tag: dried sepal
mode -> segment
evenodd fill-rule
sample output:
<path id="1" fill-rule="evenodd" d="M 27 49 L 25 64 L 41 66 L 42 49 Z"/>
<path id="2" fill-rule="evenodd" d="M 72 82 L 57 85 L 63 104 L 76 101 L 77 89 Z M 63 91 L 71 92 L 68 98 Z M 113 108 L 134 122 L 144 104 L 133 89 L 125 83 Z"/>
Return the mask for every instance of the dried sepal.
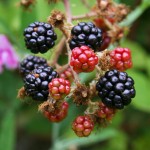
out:
<path id="1" fill-rule="evenodd" d="M 77 84 L 77 86 L 74 90 L 72 95 L 73 101 L 76 105 L 87 105 L 89 100 L 90 96 L 89 88 L 86 86 L 81 84 Z"/>
<path id="2" fill-rule="evenodd" d="M 52 11 L 50 16 L 48 18 L 48 22 L 54 26 L 54 27 L 58 27 L 59 28 L 63 26 L 64 24 L 64 20 L 65 22 L 66 18 L 64 14 L 64 13 L 61 12 L 57 10 L 53 10 L 55 11 Z"/>
<path id="3" fill-rule="evenodd" d="M 110 64 L 110 59 L 109 52 L 107 49 L 102 52 L 99 52 L 97 53 L 99 58 L 99 62 L 98 66 L 102 71 L 106 71 L 110 69 L 111 65 Z"/>
<path id="4" fill-rule="evenodd" d="M 117 109 L 107 107 L 106 105 L 101 102 L 99 102 L 98 105 L 98 109 L 96 110 L 94 116 L 95 114 L 95 121 L 94 119 L 95 123 L 96 123 L 101 127 L 106 127 L 111 123 L 113 118 L 117 111 Z"/>
<path id="5" fill-rule="evenodd" d="M 30 6 L 35 4 L 36 2 L 36 0 L 21 0 L 19 3 L 19 5 L 26 9 L 29 9 Z"/>
<path id="6" fill-rule="evenodd" d="M 117 42 L 119 42 L 122 37 L 123 37 L 126 30 L 128 30 L 128 29 L 124 27 L 120 27 L 116 25 L 112 27 L 112 29 L 107 32 L 109 37 L 111 37 L 111 41 L 112 43 Z"/>
<path id="7" fill-rule="evenodd" d="M 55 111 L 56 109 L 60 107 L 60 104 L 61 106 L 64 100 L 60 100 L 58 101 L 52 98 L 50 94 L 49 95 L 48 100 L 39 105 L 38 111 L 42 112 L 46 111 L 51 112 Z"/>
<path id="8" fill-rule="evenodd" d="M 23 87 L 19 89 L 18 93 L 17 98 L 22 99 L 23 99 L 27 96 L 25 90 L 25 88 Z"/>
<path id="9" fill-rule="evenodd" d="M 92 11 L 96 12 L 98 15 L 98 17 L 102 17 L 101 18 L 109 20 L 112 24 L 115 23 L 120 22 L 128 15 L 129 11 L 129 7 L 125 6 L 127 5 L 122 4 L 118 4 L 114 2 L 111 0 L 108 1 L 104 0 L 97 0 L 97 4 L 93 7 Z"/>

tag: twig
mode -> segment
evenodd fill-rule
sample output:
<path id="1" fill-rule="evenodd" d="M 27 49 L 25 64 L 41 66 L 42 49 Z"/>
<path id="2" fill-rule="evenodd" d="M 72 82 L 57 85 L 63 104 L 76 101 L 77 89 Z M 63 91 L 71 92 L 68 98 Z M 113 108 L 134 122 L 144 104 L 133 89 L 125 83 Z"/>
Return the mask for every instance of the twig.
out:
<path id="1" fill-rule="evenodd" d="M 94 12 L 92 12 L 85 14 L 76 16 L 72 16 L 72 20 L 77 20 L 88 19 L 95 18 L 99 16 L 98 14 Z"/>
<path id="2" fill-rule="evenodd" d="M 91 7 L 87 1 L 88 0 L 81 0 L 81 2 L 87 7 L 85 8 L 91 9 Z"/>
<path id="3" fill-rule="evenodd" d="M 64 0 L 64 5 L 66 10 L 67 18 L 68 23 L 71 23 L 71 12 L 69 0 Z"/>
<path id="4" fill-rule="evenodd" d="M 61 66 L 57 64 L 54 66 L 56 66 L 56 70 L 59 74 L 63 72 L 69 67 L 69 64 L 70 63 L 66 64 L 63 66 Z"/>
<path id="5" fill-rule="evenodd" d="M 97 0 L 97 5 L 100 10 L 100 4 L 101 0 Z"/>
<path id="6" fill-rule="evenodd" d="M 67 18 L 67 22 L 71 24 L 72 18 L 70 7 L 70 5 L 69 0 L 64 0 L 64 5 L 66 9 Z M 79 77 L 76 72 L 75 73 L 71 66 L 70 65 L 71 70 L 73 74 L 75 83 L 78 84 L 80 83 L 80 81 Z M 68 65 L 70 63 L 71 57 L 71 52 L 68 42 L 68 40 L 66 40 L 67 51 L 68 55 Z"/>
<path id="7" fill-rule="evenodd" d="M 53 55 L 50 60 L 49 63 L 51 66 L 54 66 L 56 63 L 62 51 L 65 44 L 65 42 L 66 38 L 64 37 L 62 37 L 62 38 L 57 46 L 56 50 L 54 51 Z"/>

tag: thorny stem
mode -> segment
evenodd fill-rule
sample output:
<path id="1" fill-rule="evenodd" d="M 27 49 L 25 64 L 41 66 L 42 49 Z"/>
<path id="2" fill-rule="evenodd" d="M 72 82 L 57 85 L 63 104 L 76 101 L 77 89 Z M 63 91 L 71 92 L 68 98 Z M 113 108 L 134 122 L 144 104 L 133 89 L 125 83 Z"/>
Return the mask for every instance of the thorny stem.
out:
<path id="1" fill-rule="evenodd" d="M 100 1 L 102 0 L 97 0 L 97 5 L 100 10 Z"/>
<path id="2" fill-rule="evenodd" d="M 72 16 L 72 20 L 77 20 L 90 19 L 98 17 L 98 14 L 94 12 L 89 12 L 91 13 L 87 13 L 82 15 L 74 16 Z"/>
<path id="3" fill-rule="evenodd" d="M 72 17 L 71 13 L 69 0 L 64 0 L 64 5 L 66 9 L 67 19 L 68 23 L 71 23 L 72 19 L 71 15 Z M 70 65 L 71 70 L 73 74 L 75 83 L 78 84 L 80 83 L 80 80 L 77 74 Z M 68 55 L 68 65 L 70 63 L 71 57 L 71 51 L 67 40 L 66 43 Z"/>
<path id="4" fill-rule="evenodd" d="M 111 29 L 113 28 L 112 24 L 106 19 L 103 19 L 108 28 Z"/>
<path id="5" fill-rule="evenodd" d="M 65 7 L 67 14 L 66 12 L 67 16 L 67 19 L 68 23 L 71 23 L 72 19 L 71 18 L 71 12 L 69 0 L 64 0 L 64 3 Z"/>
<path id="6" fill-rule="evenodd" d="M 53 146 L 52 147 L 54 147 L 55 143 L 55 142 L 57 139 L 59 135 L 59 131 L 60 125 L 57 123 L 53 123 L 52 128 L 52 140 Z M 52 149 L 53 149 L 54 148 L 52 148 Z M 50 150 L 51 150 L 51 149 L 50 148 Z"/>
<path id="7" fill-rule="evenodd" d="M 65 37 L 62 37 L 62 38 L 57 46 L 57 47 L 54 53 L 53 52 L 53 56 L 52 56 L 50 61 L 49 62 L 50 65 L 53 66 L 55 65 L 62 51 L 65 44 L 65 39 L 66 41 Z"/>
<path id="8" fill-rule="evenodd" d="M 56 66 L 56 70 L 59 74 L 65 71 L 69 66 L 69 64 L 63 65 L 65 66 L 61 66 L 57 64 L 54 66 Z"/>

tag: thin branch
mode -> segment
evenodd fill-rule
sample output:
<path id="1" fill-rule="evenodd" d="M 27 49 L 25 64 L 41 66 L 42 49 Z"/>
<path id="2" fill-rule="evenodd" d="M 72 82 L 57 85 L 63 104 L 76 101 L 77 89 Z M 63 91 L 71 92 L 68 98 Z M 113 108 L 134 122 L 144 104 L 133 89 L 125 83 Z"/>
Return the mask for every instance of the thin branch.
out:
<path id="1" fill-rule="evenodd" d="M 100 10 L 101 5 L 100 7 L 100 4 L 101 0 L 97 0 L 97 5 Z"/>
<path id="2" fill-rule="evenodd" d="M 57 47 L 54 52 L 49 62 L 50 65 L 53 66 L 56 64 L 59 57 L 62 51 L 65 44 L 65 42 L 66 38 L 64 37 L 62 37 L 62 38 L 58 44 Z"/>
<path id="3" fill-rule="evenodd" d="M 68 23 L 71 23 L 71 12 L 69 0 L 64 0 L 64 5 L 66 10 L 67 18 Z"/>
<path id="4" fill-rule="evenodd" d="M 69 67 L 69 63 L 67 64 L 66 64 L 62 66 L 61 66 L 57 64 L 54 66 L 56 66 L 56 70 L 59 74 L 63 72 Z"/>
<path id="5" fill-rule="evenodd" d="M 88 19 L 95 18 L 99 16 L 97 13 L 91 12 L 86 14 L 76 16 L 72 16 L 72 20 L 77 20 Z"/>

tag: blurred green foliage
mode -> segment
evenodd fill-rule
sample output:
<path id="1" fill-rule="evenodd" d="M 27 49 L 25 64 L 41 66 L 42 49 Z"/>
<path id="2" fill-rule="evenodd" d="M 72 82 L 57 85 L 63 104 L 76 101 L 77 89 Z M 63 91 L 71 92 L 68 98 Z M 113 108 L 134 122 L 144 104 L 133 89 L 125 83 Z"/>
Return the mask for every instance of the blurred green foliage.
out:
<path id="1" fill-rule="evenodd" d="M 137 92 L 137 96 L 134 99 L 130 107 L 126 108 L 124 111 L 120 111 L 115 117 L 112 124 L 108 128 L 101 130 L 95 130 L 95 133 L 88 138 L 82 139 L 76 137 L 71 129 L 71 121 L 86 108 L 80 106 L 77 113 L 77 107 L 72 104 L 69 113 L 68 118 L 59 124 L 51 124 L 39 113 L 37 113 L 37 104 L 31 103 L 24 103 L 16 99 L 17 91 L 23 84 L 18 72 L 10 71 L 5 70 L 0 76 L 0 150 L 35 150 L 47 149 L 51 146 L 53 150 L 64 150 L 78 146 L 82 149 L 91 150 L 126 150 L 130 149 L 135 150 L 148 150 L 150 146 L 149 140 L 150 130 L 150 121 L 149 117 L 150 109 L 150 54 L 150 43 L 148 34 L 150 33 L 149 27 L 150 25 L 149 17 L 150 13 L 150 1 L 148 0 L 139 1 L 133 0 L 115 0 L 118 2 L 123 2 L 129 5 L 133 10 L 126 20 L 120 25 L 130 25 L 131 31 L 126 38 L 121 41 L 121 46 L 131 48 L 132 52 L 134 68 L 127 72 L 135 79 L 135 87 Z M 32 11 L 25 11 L 17 5 L 18 0 L 0 0 L 0 34 L 6 34 L 16 49 L 21 58 L 30 53 L 25 48 L 22 34 L 25 27 L 30 23 L 36 21 L 46 21 L 52 10 L 57 9 L 65 12 L 65 11 L 62 1 L 57 4 L 58 5 L 52 4 L 47 5 L 46 0 L 37 0 L 36 5 L 32 7 Z M 71 0 L 71 8 L 72 14 L 77 15 L 87 13 L 88 9 L 78 0 Z M 89 81 L 93 76 L 92 72 L 88 77 L 84 74 L 81 75 L 82 81 Z M 61 32 L 57 31 L 59 39 L 62 37 Z M 47 58 L 52 54 L 48 53 L 43 56 Z M 94 0 L 89 0 L 89 3 L 93 4 Z"/>

